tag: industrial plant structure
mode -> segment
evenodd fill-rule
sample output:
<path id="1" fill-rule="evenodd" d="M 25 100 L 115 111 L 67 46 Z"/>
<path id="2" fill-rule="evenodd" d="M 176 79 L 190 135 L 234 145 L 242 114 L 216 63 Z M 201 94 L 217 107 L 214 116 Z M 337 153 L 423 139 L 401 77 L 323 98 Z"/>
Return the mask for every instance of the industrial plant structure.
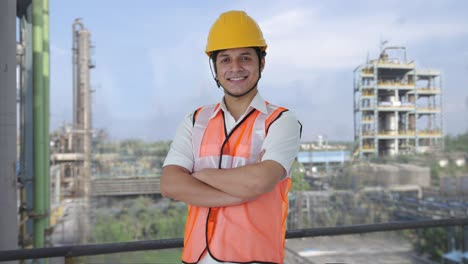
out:
<path id="1" fill-rule="evenodd" d="M 439 70 L 417 68 L 415 61 L 407 61 L 406 47 L 386 47 L 381 49 L 380 58 L 368 61 L 363 65 L 358 66 L 354 71 L 354 86 L 353 90 L 354 106 L 354 123 L 355 145 L 354 156 L 360 159 L 411 153 L 421 153 L 440 149 L 443 144 L 442 136 L 443 132 L 442 109 L 442 78 Z"/>
<path id="2" fill-rule="evenodd" d="M 89 197 L 89 186 L 91 170 L 91 139 L 92 135 L 91 114 L 91 94 L 90 75 L 89 70 L 95 67 L 90 56 L 91 43 L 90 38 L 90 32 L 85 28 L 80 20 L 77 18 L 73 24 L 73 114 L 73 121 L 72 125 L 63 127 L 61 133 L 53 134 L 51 138 L 52 145 L 51 152 L 51 161 L 54 167 L 60 167 L 62 177 L 59 182 L 62 188 L 56 188 L 65 191 L 64 195 L 69 195 L 77 197 Z"/>
<path id="3" fill-rule="evenodd" d="M 72 65 L 73 79 L 73 122 L 71 127 L 64 127 L 62 132 L 55 135 L 51 140 L 53 144 L 51 156 L 51 161 L 53 165 L 51 171 L 57 171 L 55 180 L 53 185 L 54 193 L 59 194 L 61 189 L 65 195 L 71 195 L 75 197 L 83 197 L 83 202 L 82 206 L 85 215 L 87 215 L 89 204 L 91 172 L 91 158 L 92 123 L 90 71 L 95 66 L 91 59 L 91 33 L 85 28 L 80 19 L 76 19 L 72 26 L 73 38 L 73 45 L 72 49 L 73 53 Z M 87 223 L 83 223 L 82 241 L 86 242 L 88 231 Z"/>

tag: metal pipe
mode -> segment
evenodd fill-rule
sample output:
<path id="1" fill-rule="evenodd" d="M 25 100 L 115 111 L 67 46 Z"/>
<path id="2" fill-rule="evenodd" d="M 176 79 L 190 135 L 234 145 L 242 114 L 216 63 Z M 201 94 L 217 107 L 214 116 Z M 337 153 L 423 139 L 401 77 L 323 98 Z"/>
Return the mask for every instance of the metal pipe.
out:
<path id="1" fill-rule="evenodd" d="M 53 165 L 55 166 L 54 177 L 55 181 L 54 186 L 55 184 L 54 195 L 54 203 L 55 207 L 59 206 L 60 205 L 61 187 L 61 177 L 60 179 L 61 173 L 61 165 Z"/>
<path id="2" fill-rule="evenodd" d="M 25 70 L 26 71 L 25 78 L 25 105 L 24 122 L 25 156 L 24 172 L 25 178 L 22 183 L 25 184 L 26 198 L 26 206 L 29 213 L 33 208 L 34 194 L 34 137 L 33 120 L 34 116 L 33 111 L 33 100 L 34 96 L 33 91 L 34 87 L 33 86 L 33 37 L 32 14 L 32 4 L 31 2 L 26 11 L 25 23 L 26 31 L 26 37 Z M 30 237 L 33 235 L 33 220 L 31 219 L 27 222 L 26 229 Z"/>
<path id="3" fill-rule="evenodd" d="M 73 149 L 75 153 L 83 153 L 85 157 L 83 162 L 79 164 L 80 178 L 79 191 L 83 198 L 83 215 L 88 216 L 89 196 L 89 183 L 91 171 L 91 107 L 90 80 L 89 69 L 93 66 L 90 62 L 90 32 L 86 30 L 80 20 L 76 19 L 73 25 L 73 58 L 74 62 L 73 65 L 74 79 L 73 83 L 74 87 L 74 117 L 73 132 L 75 140 Z M 87 219 L 82 219 L 81 229 L 82 243 L 86 243 L 88 235 L 88 223 Z"/>
<path id="4" fill-rule="evenodd" d="M 24 17 L 20 17 L 20 32 L 19 36 L 20 40 L 20 43 L 23 47 L 23 54 L 18 62 L 19 68 L 19 74 L 18 78 L 19 82 L 19 92 L 20 98 L 19 105 L 20 103 L 19 112 L 19 121 L 20 125 L 19 136 L 19 167 L 18 180 L 21 184 L 20 189 L 20 223 L 19 227 L 20 233 L 19 237 L 20 239 L 19 244 L 23 246 L 24 239 L 26 235 L 26 223 L 27 215 L 25 210 L 26 200 L 26 194 L 24 180 L 24 175 L 25 171 L 24 167 L 25 155 L 25 151 L 24 144 L 25 146 L 24 129 L 25 95 L 24 93 L 25 89 L 25 53 L 26 41 L 25 35 L 26 29 L 24 19 Z"/>
<path id="5" fill-rule="evenodd" d="M 78 121 L 78 114 L 79 109 L 78 100 L 79 96 L 78 83 L 79 85 L 78 78 L 78 69 L 79 71 L 78 64 L 78 32 L 84 28 L 84 27 L 79 18 L 76 18 L 72 26 L 72 79 L 73 85 L 72 83 L 73 93 L 73 103 L 72 122 L 73 129 L 78 129 L 77 125 Z M 74 151 L 75 147 L 74 145 L 72 151 Z"/>
<path id="6" fill-rule="evenodd" d="M 25 219 L 33 207 L 33 158 L 33 78 L 32 74 L 33 70 L 32 16 L 32 2 L 22 8 L 24 9 L 21 13 L 21 40 L 24 50 L 21 72 L 21 90 L 20 127 L 21 138 L 20 147 L 20 172 L 19 177 L 23 188 L 21 204 L 23 211 L 21 215 L 21 219 Z M 29 218 L 21 229 L 21 246 L 27 246 L 23 242 L 28 240 L 31 236 L 33 232 L 33 220 Z"/>
<path id="7" fill-rule="evenodd" d="M 84 226 L 82 243 L 87 243 L 89 232 L 89 206 L 91 167 L 91 97 L 90 78 L 89 69 L 91 64 L 90 61 L 90 35 L 89 31 L 83 31 L 79 33 L 81 42 L 80 46 L 82 54 L 80 54 L 80 74 L 79 72 L 80 83 L 83 83 L 82 91 L 84 95 L 83 100 L 84 111 L 83 116 L 83 128 L 85 132 L 83 139 L 83 150 L 85 157 L 83 167 L 84 188 L 83 192 L 84 200 L 84 211 L 86 219 Z"/>
<path id="8" fill-rule="evenodd" d="M 43 6 L 42 4 L 43 10 L 42 9 L 43 19 L 43 64 L 42 68 L 43 78 L 43 85 L 44 93 L 43 97 L 44 107 L 44 143 L 45 141 L 44 150 L 44 204 L 46 212 L 50 211 L 50 166 L 50 146 L 49 125 L 50 103 L 49 92 L 50 94 L 50 61 L 49 32 L 49 0 L 42 0 Z M 46 228 L 49 224 L 50 217 L 47 217 L 46 222 Z"/>
<path id="9" fill-rule="evenodd" d="M 20 203 L 20 221 L 19 228 L 20 232 L 19 237 L 19 245 L 24 247 L 24 243 L 27 233 L 26 224 L 28 219 L 27 214 L 27 198 L 26 189 L 27 187 L 25 173 L 25 129 L 25 103 L 26 99 L 25 92 L 26 79 L 27 73 L 26 74 L 27 38 L 26 36 L 27 32 L 27 23 L 25 19 L 25 13 L 20 17 L 19 36 L 19 42 L 23 49 L 22 56 L 18 59 L 19 72 L 18 70 L 19 90 L 19 105 L 20 103 L 19 112 L 19 128 L 20 126 L 19 135 L 19 165 L 18 180 L 20 183 L 19 197 Z"/>
<path id="10" fill-rule="evenodd" d="M 45 188 L 45 182 L 44 167 L 45 163 L 44 150 L 46 144 L 44 132 L 44 117 L 45 113 L 44 104 L 44 84 L 42 68 L 43 64 L 43 4 L 42 0 L 33 1 L 33 114 L 33 122 L 34 130 L 33 134 L 34 146 L 34 190 L 33 213 L 34 223 L 33 246 L 36 248 L 44 247 L 44 233 L 46 226 L 46 220 L 45 196 L 44 192 Z"/>
<path id="11" fill-rule="evenodd" d="M 16 109 L 16 65 L 16 0 L 8 0 L 4 1 L 0 1 L 0 147 L 0 206 L 1 210 L 0 217 L 0 249 L 17 249 L 17 235 L 18 231 L 17 220 L 17 189 L 16 166 Z"/>
<path id="12" fill-rule="evenodd" d="M 407 56 L 406 47 L 402 46 L 389 46 L 391 47 L 386 47 L 382 50 L 381 54 L 385 52 L 386 50 L 393 49 L 399 49 L 403 50 L 404 54 L 404 61 L 406 64 L 407 60 Z"/>
<path id="13" fill-rule="evenodd" d="M 77 98 L 77 82 L 76 78 L 77 74 L 76 75 L 77 70 L 76 66 L 77 62 L 77 51 L 76 34 L 75 25 L 78 21 L 76 19 L 75 22 L 72 26 L 72 90 L 73 88 L 72 95 L 73 100 L 72 107 L 72 129 L 76 129 L 75 125 L 77 121 L 76 113 L 77 111 Z M 73 145 L 73 143 L 69 146 L 71 150 Z"/>

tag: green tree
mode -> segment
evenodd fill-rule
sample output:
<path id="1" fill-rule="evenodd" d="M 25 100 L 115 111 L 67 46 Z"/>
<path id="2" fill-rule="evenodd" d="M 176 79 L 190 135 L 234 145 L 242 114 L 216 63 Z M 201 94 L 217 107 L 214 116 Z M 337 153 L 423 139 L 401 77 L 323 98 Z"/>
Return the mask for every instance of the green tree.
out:
<path id="1" fill-rule="evenodd" d="M 447 238 L 448 240 L 447 231 L 445 228 L 428 228 L 418 232 L 420 234 L 415 236 L 415 240 L 413 241 L 413 245 L 419 253 L 429 255 L 430 259 L 435 261 L 442 262 L 442 255 L 448 250 L 447 245 Z"/>
<path id="2" fill-rule="evenodd" d="M 94 243 L 106 243 L 125 242 L 139 240 L 147 240 L 183 237 L 187 209 L 185 205 L 181 203 L 165 200 L 156 204 L 155 201 L 147 197 L 140 197 L 130 201 L 122 202 L 111 210 L 106 208 L 100 208 L 97 213 L 93 231 Z M 120 254 L 118 258 L 113 255 L 99 256 L 87 262 L 122 263 L 156 263 L 155 260 L 160 263 L 176 263 L 180 262 L 181 249 L 174 250 L 152 251 L 148 251 Z"/>
<path id="3" fill-rule="evenodd" d="M 445 151 L 450 152 L 463 152 L 468 153 L 468 132 L 465 132 L 467 133 L 456 135 L 457 136 L 447 135 L 445 138 Z"/>
<path id="4" fill-rule="evenodd" d="M 291 169 L 291 173 L 292 185 L 291 192 L 299 191 L 310 190 L 310 187 L 307 181 L 304 179 L 305 175 L 305 170 L 304 166 L 300 163 L 296 161 L 294 161 Z"/>

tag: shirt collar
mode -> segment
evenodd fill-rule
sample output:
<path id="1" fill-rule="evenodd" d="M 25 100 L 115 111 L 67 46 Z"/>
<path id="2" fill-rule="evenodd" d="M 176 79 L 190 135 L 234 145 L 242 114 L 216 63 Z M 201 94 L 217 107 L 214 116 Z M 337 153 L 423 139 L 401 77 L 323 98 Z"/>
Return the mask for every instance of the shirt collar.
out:
<path id="1" fill-rule="evenodd" d="M 259 92 L 257 90 L 257 93 L 253 99 L 252 100 L 246 112 L 250 111 L 253 108 L 261 112 L 266 114 L 267 112 L 267 105 L 266 101 L 262 98 Z M 229 112 L 226 105 L 224 101 L 224 97 L 223 97 L 220 103 L 220 107 L 219 107 L 215 110 L 210 118 L 210 119 L 217 115 L 217 113 L 221 110 L 222 110 L 226 113 L 230 113 Z"/>

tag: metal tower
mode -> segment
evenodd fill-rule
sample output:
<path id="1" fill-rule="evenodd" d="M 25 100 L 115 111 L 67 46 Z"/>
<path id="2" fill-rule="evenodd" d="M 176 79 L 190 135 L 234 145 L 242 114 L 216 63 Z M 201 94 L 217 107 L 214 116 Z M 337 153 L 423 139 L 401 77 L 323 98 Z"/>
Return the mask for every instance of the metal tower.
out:
<path id="1" fill-rule="evenodd" d="M 91 166 L 91 138 L 92 134 L 91 127 L 91 104 L 90 69 L 95 67 L 91 60 L 90 55 L 91 43 L 90 39 L 91 35 L 89 31 L 85 29 L 79 18 L 73 24 L 73 143 L 73 153 L 83 153 L 83 162 L 78 164 L 76 171 L 79 180 L 77 187 L 79 188 L 78 195 L 83 197 L 84 214 L 88 215 L 90 188 Z M 86 243 L 88 234 L 88 225 L 86 220 L 83 225 L 82 242 Z"/>
<path id="2" fill-rule="evenodd" d="M 406 47 L 386 47 L 381 50 L 379 58 L 368 61 L 363 65 L 358 66 L 354 71 L 354 122 L 355 144 L 354 156 L 361 158 L 388 156 L 411 153 L 421 153 L 435 150 L 442 147 L 443 124 L 442 119 L 442 79 L 440 71 L 431 69 L 418 69 L 414 61 L 407 62 Z"/>
<path id="3" fill-rule="evenodd" d="M 84 153 L 84 160 L 82 166 L 79 170 L 78 175 L 80 175 L 81 181 L 79 185 L 79 192 L 85 197 L 89 197 L 89 182 L 91 170 L 91 100 L 90 77 L 89 70 L 94 67 L 90 58 L 90 50 L 91 46 L 90 39 L 91 33 L 85 29 L 79 18 L 73 24 L 73 124 L 74 136 L 73 153 Z"/>

